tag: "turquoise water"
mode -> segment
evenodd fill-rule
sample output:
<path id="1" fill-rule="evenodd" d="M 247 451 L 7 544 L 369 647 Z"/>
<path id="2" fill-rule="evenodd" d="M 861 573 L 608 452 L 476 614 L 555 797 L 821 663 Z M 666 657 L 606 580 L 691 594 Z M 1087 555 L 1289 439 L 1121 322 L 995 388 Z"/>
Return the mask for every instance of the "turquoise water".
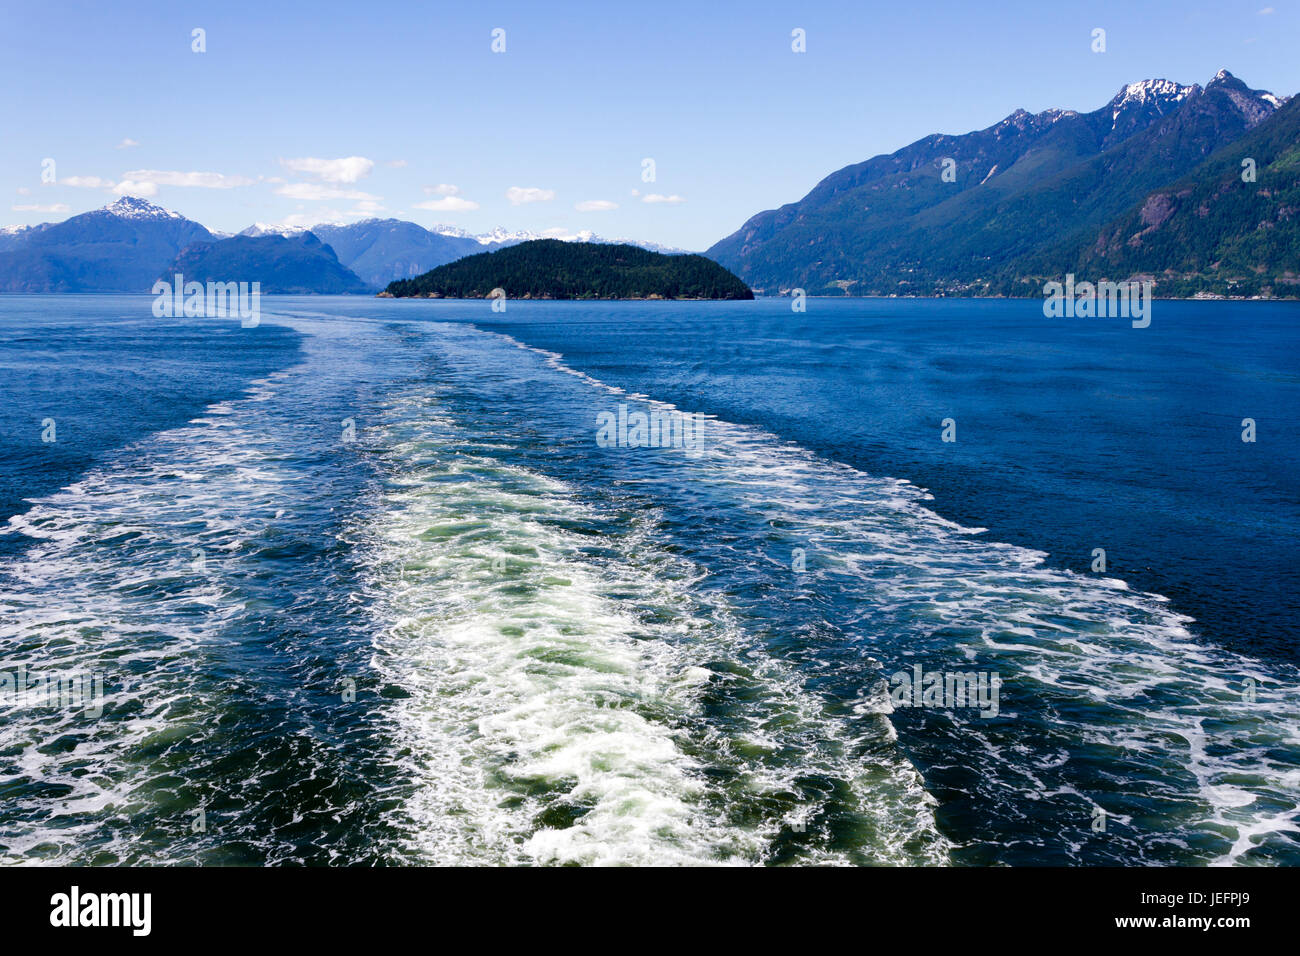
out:
<path id="1" fill-rule="evenodd" d="M 5 533 L 0 536 L 0 668 L 103 674 L 104 714 L 0 705 L 0 848 L 9 861 L 244 863 L 1294 863 L 1300 860 L 1300 714 L 1294 644 L 1298 379 L 1294 306 L 1158 303 L 1151 330 L 1049 323 L 1034 303 L 815 301 L 799 316 L 785 303 L 511 303 L 503 316 L 481 303 L 305 298 L 264 300 L 263 325 L 152 318 L 149 297 L 0 298 Z M 893 674 L 922 671 L 995 673 L 1001 682 L 996 716 L 958 705 L 907 707 L 888 693 Z M 637 411 L 704 415 L 699 447 L 602 447 L 596 417 Z M 1259 442 L 1241 443 L 1240 418 L 1258 419 Z M 1091 571 L 1092 548 L 1107 548 L 1107 572 Z M 957 442 L 939 440 L 945 417 L 956 420 Z M 57 441 L 40 441 L 45 418 L 57 422 Z"/>

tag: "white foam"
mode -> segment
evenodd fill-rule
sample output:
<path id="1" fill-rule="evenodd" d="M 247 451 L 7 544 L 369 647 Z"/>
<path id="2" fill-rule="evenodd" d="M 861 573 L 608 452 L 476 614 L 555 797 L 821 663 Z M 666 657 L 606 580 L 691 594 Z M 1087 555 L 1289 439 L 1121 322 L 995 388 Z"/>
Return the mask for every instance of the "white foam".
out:
<path id="1" fill-rule="evenodd" d="M 817 801 L 800 803 L 787 816 L 742 826 L 732 821 L 737 803 L 791 790 L 794 777 L 820 771 L 846 780 L 878 835 L 870 850 L 883 862 L 936 862 L 946 858 L 945 844 L 934 829 L 930 802 L 915 772 L 898 755 L 868 767 L 852 761 L 850 728 L 823 715 L 823 706 L 781 662 L 763 658 L 747 669 L 768 695 L 740 720 L 750 728 L 738 737 L 717 734 L 701 716 L 703 690 L 722 677 L 701 664 L 711 659 L 737 660 L 741 653 L 735 626 L 705 627 L 688 591 L 667 584 L 700 578 L 700 569 L 659 576 L 640 570 L 656 548 L 644 533 L 627 542 L 626 558 L 613 567 L 589 556 L 590 539 L 566 529 L 594 517 L 562 484 L 464 452 L 465 439 L 417 393 L 409 406 L 393 408 L 383 438 L 394 482 L 377 510 L 376 611 L 385 624 L 374 665 L 411 695 L 398 704 L 400 735 L 411 753 L 409 772 L 421 784 L 399 813 L 418 857 L 433 862 L 652 863 L 760 863 L 780 829 L 815 813 Z M 732 765 L 737 782 L 721 790 L 702 772 L 704 760 Z M 770 757 L 794 744 L 807 749 L 805 764 L 784 765 Z M 846 862 L 845 854 L 807 850 L 819 862 Z M 540 824 L 558 806 L 567 808 L 574 819 Z M 655 608 L 654 624 L 639 620 L 635 607 Z"/>
<path id="2" fill-rule="evenodd" d="M 1300 723 L 1300 677 L 1295 668 L 1264 664 L 1197 639 L 1192 618 L 1172 612 L 1165 596 L 1134 592 L 1123 579 L 1082 575 L 1049 567 L 1044 553 L 975 537 L 986 529 L 964 527 L 940 516 L 924 504 L 932 496 L 905 480 L 881 478 L 820 458 L 758 429 L 711 420 L 707 453 L 700 461 L 680 463 L 680 482 L 700 481 L 731 488 L 752 509 L 754 526 L 781 527 L 784 538 L 816 558 L 807 580 L 857 589 L 871 605 L 871 620 L 911 621 L 904 645 L 924 649 L 927 633 L 951 632 L 958 644 L 933 647 L 933 658 L 953 653 L 1004 672 L 1004 715 L 1012 716 L 1017 696 L 1088 702 L 1090 708 L 1056 730 L 1065 745 L 1092 736 L 1109 741 L 1118 733 L 1158 748 L 1162 757 L 1190 773 L 1197 784 L 1188 792 L 1174 773 L 1143 784 L 1145 794 L 1184 804 L 1186 817 L 1169 821 L 1168 833 L 1237 833 L 1225 857 L 1234 860 L 1273 833 L 1285 840 L 1300 809 L 1296 747 L 1285 743 Z M 988 747 L 987 777 L 1007 783 L 1032 774 L 1024 752 Z M 561 356 L 503 337 L 517 347 L 537 354 L 548 366 L 611 393 L 626 393 L 564 365 Z M 1257 701 L 1243 699 L 1243 681 L 1249 676 L 1261 684 Z M 978 717 L 953 730 L 966 735 L 982 733 Z M 1170 739 L 1188 741 L 1182 750 L 1170 750 Z M 1212 736 L 1204 728 L 1207 720 L 1217 721 Z"/>

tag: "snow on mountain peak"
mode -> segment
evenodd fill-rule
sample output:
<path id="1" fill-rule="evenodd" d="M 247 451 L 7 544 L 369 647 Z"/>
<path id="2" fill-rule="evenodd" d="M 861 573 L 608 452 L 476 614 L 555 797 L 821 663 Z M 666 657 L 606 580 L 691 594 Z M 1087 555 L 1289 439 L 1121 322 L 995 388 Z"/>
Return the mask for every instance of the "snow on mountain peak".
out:
<path id="1" fill-rule="evenodd" d="M 472 233 L 462 228 L 443 224 L 436 224 L 429 228 L 434 233 L 451 237 L 473 239 L 484 246 L 505 243 L 515 243 L 550 238 L 565 241 L 602 241 L 589 230 L 571 232 L 559 227 L 548 229 L 541 232 L 526 230 L 510 230 L 499 226 L 485 233 Z"/>
<path id="2" fill-rule="evenodd" d="M 1250 89 L 1238 78 L 1225 69 L 1220 69 L 1208 85 L 1206 89 L 1221 88 L 1236 107 L 1245 120 L 1248 128 L 1252 128 L 1265 119 L 1286 102 L 1286 98 L 1280 98 L 1267 91 Z"/>
<path id="3" fill-rule="evenodd" d="M 1183 100 L 1199 92 L 1199 86 L 1183 86 L 1172 81 L 1158 78 L 1129 84 L 1120 90 L 1111 102 L 1112 118 L 1112 129 L 1117 129 L 1121 124 L 1121 116 L 1131 119 L 1134 115 L 1154 110 L 1157 115 L 1164 116 L 1178 107 Z"/>
<path id="4" fill-rule="evenodd" d="M 1184 86 L 1165 79 L 1152 79 L 1126 85 L 1112 101 L 1112 123 L 1117 124 L 1122 113 L 1132 109 L 1153 108 L 1163 115 L 1175 108 L 1185 99 L 1199 95 L 1203 90 L 1198 85 Z M 1205 90 L 1217 89 L 1223 91 L 1246 119 L 1248 129 L 1253 127 L 1286 101 L 1266 91 L 1249 89 L 1236 77 L 1225 69 L 1220 69 L 1208 83 Z"/>
<path id="5" fill-rule="evenodd" d="M 519 243 L 541 239 L 556 239 L 567 242 L 584 242 L 604 244 L 630 244 L 652 251 L 668 253 L 681 253 L 685 250 L 644 241 L 624 238 L 608 239 L 588 230 L 570 231 L 561 227 L 556 227 L 538 232 L 526 230 L 509 230 L 499 226 L 486 233 L 472 233 L 462 228 L 443 224 L 436 224 L 430 227 L 430 231 L 440 235 L 472 239 L 484 246 Z"/>
<path id="6" fill-rule="evenodd" d="M 1164 79 L 1151 79 L 1129 84 L 1123 88 L 1112 102 L 1113 115 L 1117 117 L 1121 110 L 1130 105 L 1137 105 L 1177 103 L 1187 97 L 1193 90 L 1193 86 L 1183 86 L 1172 81 Z"/>
<path id="7" fill-rule="evenodd" d="M 184 217 L 178 213 L 169 210 L 140 198 L 124 195 L 113 203 L 103 208 L 103 210 L 120 218 L 138 220 L 183 219 Z"/>
<path id="8" fill-rule="evenodd" d="M 515 243 L 544 238 L 566 238 L 559 234 L 564 230 L 547 230 L 544 234 L 528 231 L 512 231 L 499 226 L 486 233 L 472 233 L 462 228 L 444 224 L 436 224 L 429 228 L 434 233 L 451 237 L 473 239 L 483 246 L 504 243 Z"/>
<path id="9" fill-rule="evenodd" d="M 293 237 L 308 231 L 307 227 L 257 222 L 241 231 L 238 235 L 248 237 L 258 237 L 274 235 Z"/>

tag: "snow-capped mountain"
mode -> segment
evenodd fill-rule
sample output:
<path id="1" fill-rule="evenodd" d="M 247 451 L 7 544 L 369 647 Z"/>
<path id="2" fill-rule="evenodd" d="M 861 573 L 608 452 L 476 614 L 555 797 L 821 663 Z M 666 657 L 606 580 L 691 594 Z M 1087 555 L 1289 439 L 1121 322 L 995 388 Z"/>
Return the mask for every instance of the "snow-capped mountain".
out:
<path id="1" fill-rule="evenodd" d="M 690 254 L 690 250 L 677 247 L 672 247 L 648 241 L 620 238 L 606 240 L 597 238 L 590 241 L 635 245 L 645 250 L 669 254 Z"/>
<path id="2" fill-rule="evenodd" d="M 474 240 L 482 245 L 491 245 L 527 241 L 531 238 L 543 238 L 537 235 L 526 232 L 514 232 L 498 227 L 487 233 L 474 234 L 460 227 L 444 224 L 435 224 L 430 227 L 430 231 L 436 234 L 450 237 Z"/>
<path id="3" fill-rule="evenodd" d="M 376 288 L 381 288 L 394 279 L 409 278 L 468 255 L 539 239 L 558 239 L 572 242 L 627 243 L 652 251 L 674 254 L 685 250 L 634 240 L 604 238 L 588 230 L 574 232 L 559 228 L 538 232 L 498 227 L 486 233 L 475 233 L 443 223 L 429 228 L 405 220 L 370 218 L 350 223 L 326 222 L 307 227 L 260 222 L 247 227 L 239 235 L 249 237 L 278 235 L 293 238 L 310 231 L 333 248 L 340 262 Z"/>
<path id="4" fill-rule="evenodd" d="M 1279 97 L 1267 91 L 1250 89 L 1242 81 L 1226 70 L 1220 70 L 1205 88 L 1205 92 L 1216 91 L 1223 93 L 1232 103 L 1238 112 L 1246 119 L 1248 127 L 1252 128 L 1270 116 L 1291 98 Z"/>
<path id="5" fill-rule="evenodd" d="M 501 226 L 485 233 L 472 233 L 458 227 L 436 223 L 430 230 L 440 235 L 471 239 L 486 247 L 512 245 L 540 239 L 556 239 L 568 242 L 589 242 L 603 244 L 628 244 L 649 250 L 669 254 L 684 253 L 688 250 L 636 239 L 603 237 L 589 230 L 570 231 L 559 227 L 538 232 L 526 230 L 508 230 Z"/>
<path id="6" fill-rule="evenodd" d="M 36 226 L 14 234 L 9 244 L 0 245 L 0 292 L 145 292 L 184 247 L 215 238 L 205 227 L 173 211 L 136 197 L 122 197 L 106 207 L 77 215 L 59 223 Z"/>
<path id="7" fill-rule="evenodd" d="M 1156 78 L 1125 85 L 1105 105 L 1090 112 L 1056 109 L 1033 114 L 1019 109 L 992 126 L 961 135 L 937 134 L 831 173 L 799 201 L 755 215 L 705 253 L 763 292 L 799 288 L 854 294 L 927 294 L 983 288 L 1046 266 L 1035 255 L 1054 262 L 1060 247 L 1096 239 L 1096 228 L 1124 214 L 1153 190 L 1187 174 L 1215 152 L 1270 120 L 1287 101 L 1265 91 L 1253 90 L 1223 69 L 1203 87 Z"/>
<path id="8" fill-rule="evenodd" d="M 178 213 L 137 197 L 123 196 L 116 201 L 99 211 L 104 212 L 125 220 L 141 221 L 154 220 L 182 220 L 186 218 Z"/>
<path id="9" fill-rule="evenodd" d="M 365 219 L 352 222 L 319 222 L 311 226 L 285 225 L 274 222 L 254 222 L 238 235 L 286 235 L 290 237 L 309 232 L 315 233 L 333 245 L 343 263 L 350 266 L 342 248 L 349 244 L 341 239 L 344 233 L 372 233 L 378 228 L 390 228 L 399 223 L 452 239 L 470 239 L 487 250 L 540 239 L 559 239 L 564 242 L 597 242 L 606 245 L 617 243 L 644 248 L 653 252 L 665 252 L 670 255 L 688 251 L 674 246 L 663 246 L 656 242 L 646 242 L 641 239 L 610 239 L 594 233 L 590 229 L 570 230 L 561 228 L 547 229 L 537 232 L 527 229 L 506 229 L 503 225 L 484 233 L 472 233 L 465 229 L 440 222 L 428 228 L 406 220 L 384 219 Z M 408 273 L 404 272 L 392 278 L 401 278 Z M 435 267 L 429 265 L 425 272 Z"/>
<path id="10" fill-rule="evenodd" d="M 0 227 L 0 252 L 21 244 L 34 233 L 47 228 L 50 224 L 46 223 L 33 226 L 15 225 Z"/>
<path id="11" fill-rule="evenodd" d="M 1125 85 L 1102 110 L 1091 114 L 1103 123 L 1109 112 L 1109 132 L 1103 141 L 1103 146 L 1109 146 L 1147 128 L 1153 123 L 1173 113 L 1186 101 L 1201 94 L 1202 88 L 1195 84 L 1184 86 L 1165 79 L 1156 78 Z"/>
<path id="12" fill-rule="evenodd" d="M 1184 86 L 1166 79 L 1152 79 L 1130 84 L 1123 88 L 1109 104 L 1113 130 L 1120 131 L 1123 126 L 1145 128 L 1154 120 L 1174 113 L 1186 102 L 1198 99 L 1208 94 L 1222 95 L 1229 101 L 1250 129 L 1269 116 L 1287 101 L 1287 97 L 1279 97 L 1266 90 L 1252 90 L 1226 69 L 1222 69 L 1202 88 L 1198 83 Z"/>
<path id="13" fill-rule="evenodd" d="M 1157 78 L 1129 84 L 1122 89 L 1111 102 L 1112 118 L 1116 117 L 1127 108 L 1152 106 L 1165 112 L 1199 88 L 1195 85 L 1183 86 L 1167 79 Z M 1221 71 L 1221 75 L 1228 75 L 1225 71 Z"/>
<path id="14" fill-rule="evenodd" d="M 415 223 L 394 219 L 372 219 L 349 224 L 323 224 L 312 227 L 311 231 L 334 249 L 340 261 L 375 288 L 382 288 L 395 279 L 411 277 L 468 255 L 483 251 L 483 247 L 472 239 L 438 234 Z"/>
<path id="15" fill-rule="evenodd" d="M 248 237 L 260 237 L 272 235 L 278 235 L 286 237 L 293 237 L 309 231 L 307 227 L 259 222 L 258 221 L 236 234 Z"/>

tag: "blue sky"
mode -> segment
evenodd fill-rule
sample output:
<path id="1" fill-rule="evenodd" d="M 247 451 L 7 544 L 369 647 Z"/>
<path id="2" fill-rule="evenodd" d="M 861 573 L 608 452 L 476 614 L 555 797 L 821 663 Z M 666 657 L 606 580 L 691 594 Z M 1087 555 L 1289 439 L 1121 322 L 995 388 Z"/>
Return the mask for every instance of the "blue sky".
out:
<path id="1" fill-rule="evenodd" d="M 828 173 L 935 132 L 959 133 L 991 125 L 1017 108 L 1097 109 L 1127 83 L 1155 76 L 1204 85 L 1220 67 L 1281 96 L 1300 92 L 1300 13 L 1291 4 L 1263 2 L 1021 3 L 792 2 L 486 3 L 65 3 L 0 2 L 0 200 L 0 224 L 60 220 L 134 191 L 218 230 L 236 231 L 255 221 L 304 223 L 378 215 L 469 229 L 583 230 L 702 250 L 759 211 L 798 199 Z M 791 52 L 791 30 L 805 29 L 807 53 Z M 1106 53 L 1091 52 L 1091 33 L 1106 29 Z M 55 160 L 56 183 L 42 183 L 42 160 Z M 206 53 L 192 52 L 192 29 L 206 32 Z M 505 53 L 490 50 L 494 28 L 505 29 Z M 642 180 L 642 159 L 655 159 L 655 182 Z"/>

